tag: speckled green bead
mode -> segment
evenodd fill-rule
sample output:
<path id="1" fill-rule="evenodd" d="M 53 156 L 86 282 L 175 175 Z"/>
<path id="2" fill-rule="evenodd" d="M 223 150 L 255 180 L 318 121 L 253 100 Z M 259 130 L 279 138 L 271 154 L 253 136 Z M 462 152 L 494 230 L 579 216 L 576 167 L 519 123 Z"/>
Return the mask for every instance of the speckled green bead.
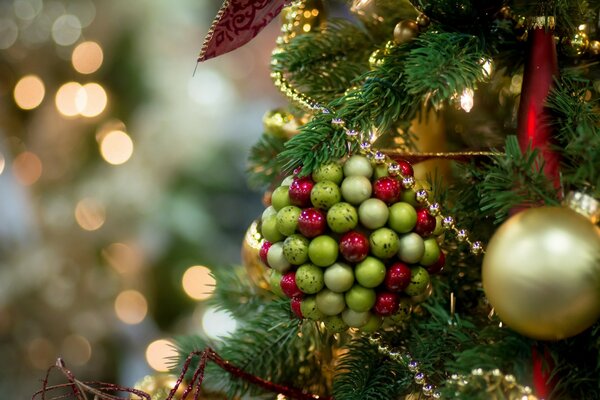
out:
<path id="1" fill-rule="evenodd" d="M 370 198 L 372 193 L 372 185 L 370 180 L 366 177 L 358 175 L 359 176 L 351 176 L 347 177 L 343 180 L 340 188 L 343 199 L 348 202 L 355 205 L 359 205 L 364 201 Z"/>
<path id="2" fill-rule="evenodd" d="M 341 192 L 339 186 L 335 183 L 331 181 L 323 181 L 315 184 L 312 189 L 310 196 L 311 202 L 313 206 L 320 209 L 327 210 L 337 203 L 341 201 Z"/>
<path id="3" fill-rule="evenodd" d="M 289 197 L 289 186 L 279 186 L 272 192 L 271 199 L 271 204 L 277 212 L 281 209 L 286 206 L 291 205 Z"/>
<path id="4" fill-rule="evenodd" d="M 324 286 L 324 274 L 322 269 L 312 264 L 308 263 L 302 265 L 297 269 L 295 277 L 297 286 L 303 293 L 310 294 L 314 294 L 319 292 Z"/>
<path id="5" fill-rule="evenodd" d="M 340 233 L 346 232 L 355 228 L 358 223 L 358 214 L 356 208 L 350 204 L 345 202 L 341 202 L 333 205 L 327 212 L 327 224 L 333 232 Z"/>
<path id="6" fill-rule="evenodd" d="M 335 316 L 330 316 L 325 318 L 324 323 L 326 329 L 331 333 L 338 333 L 346 331 L 348 329 L 348 325 L 344 322 L 340 315 L 333 315 Z"/>
<path id="7" fill-rule="evenodd" d="M 316 296 L 307 296 L 302 299 L 300 306 L 303 317 L 313 320 L 323 320 L 326 316 L 317 308 L 316 301 Z"/>
<path id="8" fill-rule="evenodd" d="M 424 292 L 429 284 L 430 280 L 429 274 L 426 269 L 420 266 L 411 267 L 411 279 L 409 284 L 404 291 L 407 295 L 412 296 L 416 296 Z"/>
<path id="9" fill-rule="evenodd" d="M 298 225 L 298 218 L 302 211 L 299 207 L 293 206 L 287 206 L 278 211 L 276 218 L 276 223 L 278 231 L 287 237 L 295 233 Z"/>
<path id="10" fill-rule="evenodd" d="M 262 220 L 261 227 L 261 232 L 264 239 L 272 243 L 278 242 L 284 240 L 285 236 L 277 229 L 277 215 L 270 215 Z"/>
<path id="11" fill-rule="evenodd" d="M 332 162 L 320 166 L 313 171 L 312 176 L 313 181 L 316 182 L 331 181 L 338 185 L 342 182 L 343 176 L 343 169 L 341 165 L 336 162 Z"/>
<path id="12" fill-rule="evenodd" d="M 429 266 L 437 262 L 440 256 L 440 249 L 438 244 L 435 238 L 431 237 L 424 240 L 424 248 L 425 248 L 423 256 L 419 262 L 422 266 Z"/>
<path id="13" fill-rule="evenodd" d="M 370 178 L 373 174 L 373 168 L 370 161 L 366 157 L 359 155 L 353 155 L 346 161 L 343 167 L 344 175 L 347 176 L 364 176 Z"/>
<path id="14" fill-rule="evenodd" d="M 392 229 L 386 228 L 379 228 L 371 233 L 369 237 L 370 252 L 377 257 L 384 259 L 390 258 L 398 253 L 399 245 L 399 239 L 397 234 Z"/>
<path id="15" fill-rule="evenodd" d="M 310 242 L 307 238 L 300 234 L 293 234 L 285 239 L 283 243 L 283 253 L 286 258 L 291 264 L 296 265 L 300 265 L 306 263 L 308 260 L 308 247 Z"/>
<path id="16" fill-rule="evenodd" d="M 274 269 L 270 270 L 269 280 L 269 284 L 272 292 L 277 296 L 281 298 L 286 298 L 286 297 L 281 288 L 280 283 L 282 275 L 282 273 Z"/>
<path id="17" fill-rule="evenodd" d="M 359 330 L 363 332 L 369 333 L 377 331 L 381 326 L 383 322 L 383 317 L 375 315 L 376 314 L 371 314 L 366 324 L 360 327 Z"/>
<path id="18" fill-rule="evenodd" d="M 394 314 L 388 317 L 390 321 L 394 324 L 399 324 L 405 321 L 410 317 L 412 310 L 412 301 L 408 298 L 401 298 L 399 302 L 399 306 L 398 311 Z"/>

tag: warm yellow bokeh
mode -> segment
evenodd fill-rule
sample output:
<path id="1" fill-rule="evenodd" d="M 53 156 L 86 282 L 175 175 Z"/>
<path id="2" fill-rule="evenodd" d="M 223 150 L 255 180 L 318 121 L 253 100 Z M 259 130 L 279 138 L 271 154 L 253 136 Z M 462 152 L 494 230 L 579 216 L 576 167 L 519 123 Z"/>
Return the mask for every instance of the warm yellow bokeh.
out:
<path id="1" fill-rule="evenodd" d="M 165 372 L 169 370 L 170 360 L 173 357 L 177 355 L 177 351 L 172 342 L 164 339 L 159 339 L 149 344 L 146 350 L 146 360 L 150 367 L 159 372 Z"/>
<path id="2" fill-rule="evenodd" d="M 69 117 L 74 117 L 80 113 L 77 100 L 79 94 L 82 87 L 80 83 L 74 82 L 69 82 L 62 85 L 57 92 L 55 98 L 55 104 L 58 111 L 63 115 Z"/>
<path id="3" fill-rule="evenodd" d="M 99 229 L 104 224 L 106 217 L 105 209 L 103 205 L 96 200 L 89 198 L 85 198 L 78 202 L 75 208 L 75 217 L 76 221 L 81 228 L 88 231 L 93 231 Z"/>
<path id="4" fill-rule="evenodd" d="M 98 43 L 91 41 L 85 41 L 76 46 L 72 53 L 71 59 L 74 69 L 81 74 L 90 74 L 96 72 L 101 67 L 103 60 L 103 51 L 101 47 Z"/>
<path id="5" fill-rule="evenodd" d="M 213 294 L 215 283 L 215 279 L 210 274 L 210 270 L 204 266 L 192 266 L 186 270 L 182 278 L 182 286 L 187 295 L 196 300 L 204 300 L 209 298 Z"/>
<path id="6" fill-rule="evenodd" d="M 61 356 L 68 365 L 81 366 L 86 364 L 90 360 L 92 353 L 91 343 L 84 337 L 77 334 L 67 336 L 63 341 L 61 348 Z"/>
<path id="7" fill-rule="evenodd" d="M 133 325 L 142 322 L 147 315 L 148 307 L 147 301 L 143 294 L 135 290 L 125 290 L 118 295 L 115 300 L 114 307 L 116 315 L 122 322 Z"/>
<path id="8" fill-rule="evenodd" d="M 119 130 L 115 130 L 108 133 L 101 138 L 100 147 L 100 151 L 103 158 L 109 163 L 115 165 L 119 165 L 124 163 L 129 160 L 133 152 L 133 142 L 127 133 Z"/>
<path id="9" fill-rule="evenodd" d="M 37 75 L 27 75 L 20 79 L 15 86 L 13 94 L 15 102 L 21 109 L 30 110 L 39 106 L 43 100 L 45 95 L 45 87 L 43 82 Z"/>
<path id="10" fill-rule="evenodd" d="M 109 245 L 104 249 L 102 251 L 102 255 L 107 262 L 120 274 L 135 273 L 141 269 L 143 261 L 142 251 L 136 247 L 122 243 L 117 242 Z"/>
<path id="11" fill-rule="evenodd" d="M 12 165 L 13 169 L 13 173 L 18 182 L 26 186 L 31 185 L 38 181 L 42 174 L 42 163 L 37 155 L 28 151 L 26 151 L 19 154 L 14 160 Z"/>
<path id="12" fill-rule="evenodd" d="M 91 118 L 100 115 L 106 107 L 108 99 L 107 100 L 107 95 L 103 87 L 97 83 L 91 82 L 93 83 L 88 83 L 82 86 L 79 90 L 76 97 L 76 106 L 78 111 L 82 116 Z"/>

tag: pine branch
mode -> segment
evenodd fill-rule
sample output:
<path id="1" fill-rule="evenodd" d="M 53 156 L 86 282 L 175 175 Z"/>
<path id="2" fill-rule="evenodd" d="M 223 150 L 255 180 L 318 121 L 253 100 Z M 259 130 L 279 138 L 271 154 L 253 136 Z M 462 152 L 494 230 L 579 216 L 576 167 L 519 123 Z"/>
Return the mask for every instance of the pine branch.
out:
<path id="1" fill-rule="evenodd" d="M 248 160 L 249 165 L 247 171 L 249 184 L 252 188 L 257 189 L 263 188 L 268 185 L 274 182 L 275 178 L 282 173 L 281 166 L 277 160 L 277 155 L 284 150 L 284 146 L 286 139 L 266 133 L 264 133 L 256 144 L 251 148 Z"/>

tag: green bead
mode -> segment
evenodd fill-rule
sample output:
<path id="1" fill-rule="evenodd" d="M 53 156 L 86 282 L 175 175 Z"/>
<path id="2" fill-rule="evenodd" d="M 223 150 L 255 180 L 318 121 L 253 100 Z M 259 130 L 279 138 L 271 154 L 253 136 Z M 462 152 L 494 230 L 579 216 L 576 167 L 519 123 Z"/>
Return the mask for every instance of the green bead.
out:
<path id="1" fill-rule="evenodd" d="M 312 263 L 321 267 L 326 267 L 332 265 L 337 259 L 339 250 L 337 241 L 330 236 L 326 235 L 321 235 L 314 238 L 310 243 L 308 249 L 308 256 Z"/>
<path id="2" fill-rule="evenodd" d="M 324 283 L 327 288 L 335 292 L 341 293 L 350 289 L 354 282 L 354 275 L 353 268 L 349 265 L 342 262 L 337 262 L 326 268 L 324 274 Z"/>
<path id="3" fill-rule="evenodd" d="M 349 176 L 364 176 L 368 178 L 372 176 L 373 172 L 373 168 L 370 161 L 366 157 L 358 155 L 353 155 L 346 161 L 343 167 L 344 175 L 348 177 Z"/>
<path id="4" fill-rule="evenodd" d="M 312 264 L 304 264 L 297 269 L 295 277 L 297 286 L 303 293 L 310 294 L 314 294 L 318 292 L 323 288 L 324 284 L 324 275 L 322 269 Z"/>
<path id="5" fill-rule="evenodd" d="M 426 290 L 430 280 L 429 274 L 426 269 L 420 266 L 416 266 L 411 268 L 411 280 L 409 284 L 404 291 L 407 295 L 412 296 L 416 296 L 422 293 Z"/>
<path id="6" fill-rule="evenodd" d="M 413 207 L 417 207 L 418 206 L 418 202 L 416 200 L 416 187 L 411 189 L 406 189 L 402 191 L 400 200 L 413 206 Z"/>
<path id="7" fill-rule="evenodd" d="M 284 240 L 285 236 L 277 229 L 277 215 L 270 215 L 263 220 L 261 226 L 261 232 L 264 239 L 272 243 L 278 242 Z"/>
<path id="8" fill-rule="evenodd" d="M 341 317 L 338 315 L 334 315 L 334 316 L 325 317 L 324 322 L 325 327 L 329 332 L 334 333 L 338 333 L 346 331 L 348 327 Z"/>
<path id="9" fill-rule="evenodd" d="M 377 165 L 374 170 L 374 180 L 384 177 L 389 175 L 388 169 L 388 165 L 384 163 L 384 164 Z"/>
<path id="10" fill-rule="evenodd" d="M 440 249 L 437 242 L 435 238 L 429 238 L 424 240 L 424 248 L 425 246 L 424 254 L 419 263 L 424 266 L 429 266 L 434 264 L 439 259 L 440 255 Z"/>
<path id="11" fill-rule="evenodd" d="M 377 257 L 384 259 L 390 258 L 398 253 L 399 245 L 399 239 L 397 234 L 392 230 L 388 228 L 380 228 L 371 233 L 369 240 L 370 249 L 371 253 Z"/>
<path id="12" fill-rule="evenodd" d="M 362 225 L 369 229 L 376 229 L 384 226 L 388 220 L 389 214 L 388 206 L 382 200 L 375 198 L 370 198 L 363 202 L 359 207 L 358 213 L 359 215 L 359 219 Z"/>
<path id="13" fill-rule="evenodd" d="M 346 177 L 343 181 L 341 185 L 341 193 L 343 198 L 348 202 L 355 205 L 359 205 L 364 201 L 370 198 L 372 193 L 372 185 L 370 180 L 366 177 L 358 175 L 359 176 L 352 176 Z"/>
<path id="14" fill-rule="evenodd" d="M 358 214 L 356 209 L 348 203 L 344 202 L 336 203 L 327 211 L 327 221 L 328 225 L 333 232 L 340 233 L 346 232 L 355 228 L 358 223 Z"/>
<path id="15" fill-rule="evenodd" d="M 341 192 L 339 186 L 333 182 L 329 181 L 323 181 L 315 184 L 312 189 L 310 197 L 312 203 L 314 207 L 322 209 L 327 210 L 337 203 L 341 201 Z"/>
<path id="16" fill-rule="evenodd" d="M 291 265 L 285 256 L 283 252 L 283 242 L 276 242 L 271 245 L 267 253 L 267 261 L 269 266 L 273 269 L 282 272 L 288 271 L 291 267 Z"/>
<path id="17" fill-rule="evenodd" d="M 370 319 L 371 313 L 367 311 L 363 312 L 358 312 L 348 308 L 342 312 L 342 319 L 349 327 L 358 328 L 365 325 L 368 321 Z"/>
<path id="18" fill-rule="evenodd" d="M 316 301 L 316 296 L 305 296 L 301 302 L 300 306 L 303 317 L 313 320 L 323 320 L 326 316 L 317 308 Z"/>
<path id="19" fill-rule="evenodd" d="M 389 317 L 390 321 L 394 324 L 399 324 L 405 321 L 410 317 L 412 310 L 412 301 L 408 298 L 401 298 L 399 302 L 399 308 L 397 312 Z"/>
<path id="20" fill-rule="evenodd" d="M 381 326 L 383 322 L 383 318 L 380 316 L 376 316 L 378 315 L 371 314 L 366 324 L 361 327 L 360 326 L 360 331 L 368 333 L 374 332 L 378 330 Z"/>
<path id="21" fill-rule="evenodd" d="M 312 178 L 315 183 L 316 182 L 331 181 L 338 185 L 342 182 L 343 176 L 343 169 L 341 165 L 336 162 L 332 162 L 320 166 L 312 172 Z"/>
<path id="22" fill-rule="evenodd" d="M 270 270 L 269 280 L 269 284 L 272 292 L 277 296 L 281 298 L 285 298 L 287 297 L 283 292 L 280 286 L 280 282 L 282 277 L 282 273 L 274 269 Z"/>
<path id="23" fill-rule="evenodd" d="M 261 221 L 265 219 L 270 216 L 275 215 L 277 214 L 277 210 L 272 206 L 268 206 L 270 207 L 265 208 L 261 216 Z"/>
<path id="24" fill-rule="evenodd" d="M 327 289 L 324 289 L 317 293 L 316 298 L 316 302 L 318 309 L 326 315 L 330 316 L 338 314 L 342 312 L 346 306 L 343 294 L 338 293 L 331 291 Z"/>
<path id="25" fill-rule="evenodd" d="M 310 241 L 305 237 L 300 234 L 293 234 L 285 239 L 283 243 L 283 253 L 289 263 L 296 265 L 300 265 L 306 263 L 308 260 L 308 248 Z"/>
<path id="26" fill-rule="evenodd" d="M 392 229 L 398 233 L 407 233 L 411 231 L 415 227 L 417 220 L 417 213 L 414 207 L 407 203 L 403 202 L 398 202 L 389 207 L 389 213 L 388 226 Z"/>
<path id="27" fill-rule="evenodd" d="M 286 206 L 279 210 L 277 214 L 276 221 L 276 225 L 279 232 L 286 236 L 289 236 L 295 233 L 298 225 L 298 218 L 302 211 L 299 207 L 293 206 Z"/>
<path id="28" fill-rule="evenodd" d="M 358 284 L 354 284 L 350 290 L 345 293 L 345 301 L 348 307 L 353 310 L 358 312 L 362 312 L 370 310 L 374 306 L 376 299 L 376 295 L 375 290 L 368 288 L 362 286 Z"/>
<path id="29" fill-rule="evenodd" d="M 367 288 L 373 288 L 378 286 L 385 280 L 386 270 L 384 263 L 376 257 L 369 256 L 356 265 L 355 272 L 356 281 L 361 285 Z"/>
<path id="30" fill-rule="evenodd" d="M 281 209 L 286 206 L 291 205 L 289 197 L 289 186 L 278 186 L 273 192 L 271 196 L 271 204 L 277 212 Z"/>
<path id="31" fill-rule="evenodd" d="M 418 234 L 414 232 L 403 234 L 404 235 L 399 235 L 399 247 L 398 258 L 402 261 L 406 263 L 413 264 L 419 262 L 423 256 L 425 249 L 423 238 Z"/>

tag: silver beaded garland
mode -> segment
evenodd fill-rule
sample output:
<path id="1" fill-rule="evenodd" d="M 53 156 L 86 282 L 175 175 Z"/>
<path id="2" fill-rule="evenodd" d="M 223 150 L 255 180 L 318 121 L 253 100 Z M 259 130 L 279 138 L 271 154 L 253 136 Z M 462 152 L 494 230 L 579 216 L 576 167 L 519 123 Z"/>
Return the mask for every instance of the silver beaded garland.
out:
<path id="1" fill-rule="evenodd" d="M 441 208 L 439 204 L 440 203 L 433 203 L 429 205 L 429 214 L 435 217 L 436 216 L 440 214 Z"/>
<path id="2" fill-rule="evenodd" d="M 426 190 L 422 189 L 421 189 L 416 192 L 415 198 L 418 203 L 424 203 L 426 202 L 428 198 L 428 194 Z"/>
<path id="3" fill-rule="evenodd" d="M 408 177 L 404 177 L 402 181 L 402 184 L 405 189 L 412 189 L 415 185 L 415 181 L 414 177 L 410 176 L 406 176 Z"/>
<path id="4" fill-rule="evenodd" d="M 415 374 L 414 379 L 415 383 L 416 383 L 421 385 L 425 383 L 425 377 L 424 373 L 420 372 L 419 372 Z"/>
<path id="5" fill-rule="evenodd" d="M 456 232 L 457 236 L 457 240 L 461 243 L 466 241 L 468 237 L 468 233 L 467 230 L 463 229 L 460 229 Z"/>
<path id="6" fill-rule="evenodd" d="M 382 164 L 385 162 L 386 158 L 385 154 L 379 151 L 377 151 L 374 156 L 374 159 L 377 164 Z"/>
<path id="7" fill-rule="evenodd" d="M 480 241 L 476 241 L 471 244 L 471 251 L 474 255 L 478 255 L 482 253 L 483 251 L 483 245 Z"/>

